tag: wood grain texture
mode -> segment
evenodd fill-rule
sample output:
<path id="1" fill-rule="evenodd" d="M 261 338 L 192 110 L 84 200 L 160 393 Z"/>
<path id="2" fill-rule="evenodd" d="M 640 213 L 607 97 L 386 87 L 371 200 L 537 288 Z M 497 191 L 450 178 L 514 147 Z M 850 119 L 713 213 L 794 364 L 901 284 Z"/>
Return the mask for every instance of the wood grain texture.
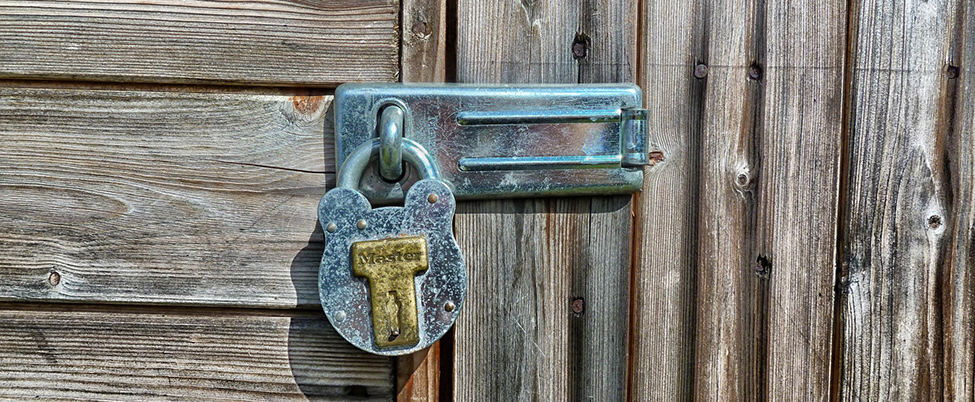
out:
<path id="1" fill-rule="evenodd" d="M 428 348 L 412 354 L 396 358 L 397 372 L 397 402 L 422 402 L 439 401 L 441 368 L 440 356 L 441 350 L 440 345 L 441 341 L 437 341 Z"/>
<path id="2" fill-rule="evenodd" d="M 446 13 L 446 0 L 402 0 L 401 78 L 403 82 L 443 82 L 446 74 Z"/>
<path id="3" fill-rule="evenodd" d="M 975 90 L 975 7 L 965 3 L 953 24 L 950 37 L 952 44 L 945 73 L 949 80 L 954 80 L 952 71 L 957 71 L 957 80 L 945 94 L 944 100 L 946 104 L 954 106 L 947 144 L 945 148 L 949 164 L 951 197 L 947 203 L 948 240 L 946 247 L 943 305 L 945 326 L 944 395 L 946 399 L 960 400 L 975 400 L 975 307 L 975 228 L 975 101 L 971 96 Z"/>
<path id="4" fill-rule="evenodd" d="M 648 171 L 637 214 L 641 242 L 637 249 L 635 318 L 637 328 L 664 323 L 647 338 L 635 338 L 633 398 L 641 400 L 825 400 L 829 397 L 839 166 L 840 154 L 846 4 L 837 1 L 805 5 L 751 1 L 703 1 L 678 4 L 644 3 L 642 83 L 647 93 L 654 164 Z"/>
<path id="5" fill-rule="evenodd" d="M 832 0 L 812 3 L 789 1 L 767 3 L 765 14 L 767 63 L 763 106 L 760 171 L 757 178 L 759 208 L 757 225 L 761 241 L 759 250 L 767 257 L 769 281 L 768 346 L 768 400 L 790 400 L 823 401 L 829 399 L 830 385 L 837 241 L 840 156 L 842 140 L 843 94 L 847 1 Z"/>
<path id="6" fill-rule="evenodd" d="M 544 200 L 515 200 L 460 204 L 456 222 L 458 237 L 468 263 L 470 294 L 455 329 L 454 400 L 624 400 L 626 396 L 628 309 L 631 226 L 629 197 L 585 197 Z M 458 5 L 457 77 L 460 82 L 556 83 L 632 81 L 635 66 L 636 2 L 521 2 L 461 1 Z M 579 299 L 583 311 L 574 314 L 572 303 Z"/>
<path id="7" fill-rule="evenodd" d="M 763 136 L 763 87 L 761 77 L 751 78 L 764 64 L 764 11 L 761 1 L 733 0 L 709 2 L 702 21 L 706 46 L 703 51 L 706 58 L 696 62 L 709 67 L 704 81 L 704 107 L 702 112 L 698 175 L 699 183 L 697 325 L 695 395 L 697 400 L 760 400 L 768 398 L 767 379 L 777 374 L 768 372 L 768 323 L 769 304 L 768 245 L 776 228 L 758 227 L 760 202 L 767 202 L 768 195 L 759 190 L 757 181 L 764 178 L 761 164 Z M 835 141 L 837 133 L 817 133 L 821 137 L 832 135 Z M 695 65 L 684 70 L 693 74 Z M 779 186 L 795 186 L 784 182 Z"/>
<path id="8" fill-rule="evenodd" d="M 627 243 L 606 235 L 628 228 L 630 209 L 626 199 L 595 200 L 604 204 L 592 206 L 577 199 L 565 199 L 468 203 L 457 219 L 458 228 L 481 227 L 480 231 L 457 230 L 468 264 L 472 289 L 466 302 L 464 318 L 456 325 L 456 348 L 454 366 L 455 400 L 583 400 L 608 395 L 623 399 L 626 361 L 626 300 L 616 296 L 627 283 L 625 265 L 628 261 Z M 578 298 L 584 301 L 584 311 L 574 314 L 572 302 Z M 495 230 L 489 239 L 483 232 L 487 229 Z"/>
<path id="9" fill-rule="evenodd" d="M 644 91 L 646 107 L 651 111 L 648 117 L 649 144 L 652 165 L 646 168 L 642 192 L 636 198 L 636 210 L 634 252 L 632 379 L 630 395 L 633 401 L 687 401 L 693 398 L 697 275 L 698 173 L 705 81 L 693 77 L 693 68 L 704 56 L 699 3 L 680 1 L 676 2 L 644 1 L 642 5 L 641 65 L 638 81 Z"/>
<path id="10" fill-rule="evenodd" d="M 281 401 L 328 400 L 389 400 L 392 396 L 390 359 L 364 353 L 349 344 L 335 332 L 322 314 L 245 314 L 220 311 L 109 309 L 87 309 L 62 305 L 54 309 L 31 306 L 0 309 L 0 341 L 4 346 L 0 352 L 0 399 L 19 400 L 222 400 L 276 400 Z"/>
<path id="11" fill-rule="evenodd" d="M 62 1 L 22 1 L 0 0 L 0 48 L 4 49 L 0 65 L 0 77 L 140 82 L 210 82 L 224 84 L 331 86 L 348 81 L 393 81 L 397 78 L 399 37 L 396 30 L 398 2 L 394 0 L 331 0 L 311 2 L 299 0 L 241 2 L 156 0 L 148 1 L 93 2 L 80 0 Z"/>
<path id="12" fill-rule="evenodd" d="M 0 210 L 0 299 L 22 301 L 85 301 L 90 302 L 244 306 L 279 308 L 318 306 L 317 271 L 322 250 L 321 229 L 317 229 L 316 206 L 334 172 L 331 134 L 322 131 L 332 123 L 324 116 L 332 97 L 313 96 L 27 88 L 0 88 Z"/>
<path id="13" fill-rule="evenodd" d="M 468 265 L 469 292 L 464 313 L 455 325 L 454 400 L 569 400 L 569 366 L 570 270 L 579 268 L 568 251 L 561 249 L 562 236 L 571 234 L 571 230 L 559 231 L 561 221 L 549 222 L 549 213 L 554 206 L 547 206 L 545 200 L 529 201 L 496 201 L 461 204 L 456 221 L 458 239 Z M 551 214 L 553 218 L 579 218 L 587 212 L 577 208 L 560 214 Z"/>
<path id="14" fill-rule="evenodd" d="M 841 311 L 843 351 L 841 391 L 842 400 L 972 400 L 973 396 L 973 281 L 973 177 L 973 103 L 965 94 L 972 93 L 972 70 L 967 65 L 975 61 L 974 11 L 960 1 L 923 2 L 864 1 L 857 4 L 853 66 L 849 166 L 844 225 Z"/>

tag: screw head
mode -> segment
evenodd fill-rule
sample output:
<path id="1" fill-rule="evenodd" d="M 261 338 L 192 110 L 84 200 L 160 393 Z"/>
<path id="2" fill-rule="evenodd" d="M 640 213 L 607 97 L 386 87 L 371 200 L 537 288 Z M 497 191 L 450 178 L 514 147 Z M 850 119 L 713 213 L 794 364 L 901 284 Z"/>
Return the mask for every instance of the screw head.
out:
<path id="1" fill-rule="evenodd" d="M 428 202 L 432 204 L 437 202 L 439 199 L 438 195 L 434 193 L 430 193 L 428 197 Z"/>
<path id="2" fill-rule="evenodd" d="M 366 228 L 367 226 L 367 222 L 364 220 L 359 220 L 356 225 L 358 229 L 362 230 Z"/>
<path id="3" fill-rule="evenodd" d="M 694 68 L 694 69 L 693 73 L 696 78 L 701 79 L 705 78 L 708 74 L 709 69 L 707 65 L 702 63 L 701 64 L 697 64 Z"/>
<path id="4" fill-rule="evenodd" d="M 333 222 L 331 222 L 327 224 L 326 228 L 325 228 L 327 232 L 332 233 L 336 231 L 337 229 L 337 225 Z"/>
<path id="5" fill-rule="evenodd" d="M 579 297 L 574 299 L 571 304 L 571 308 L 574 314 L 582 314 L 585 310 L 585 302 L 583 298 Z"/>
<path id="6" fill-rule="evenodd" d="M 339 311 L 335 313 L 334 318 L 335 318 L 337 322 L 344 322 L 347 317 L 345 312 L 343 311 Z"/>
<path id="7" fill-rule="evenodd" d="M 450 312 L 454 311 L 455 307 L 456 308 L 455 304 L 451 301 L 447 301 L 444 306 L 445 311 Z"/>

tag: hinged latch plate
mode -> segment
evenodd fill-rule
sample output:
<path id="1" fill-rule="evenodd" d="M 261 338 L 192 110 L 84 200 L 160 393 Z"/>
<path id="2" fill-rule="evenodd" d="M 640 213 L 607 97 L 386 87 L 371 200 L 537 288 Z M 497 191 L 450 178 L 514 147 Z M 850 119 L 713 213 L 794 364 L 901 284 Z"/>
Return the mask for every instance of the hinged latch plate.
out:
<path id="1" fill-rule="evenodd" d="M 626 84 L 495 86 L 456 84 L 344 84 L 337 88 L 335 102 L 337 167 L 358 147 L 379 137 L 380 120 L 384 108 L 391 106 L 402 108 L 402 135 L 424 147 L 438 164 L 442 175 L 458 199 L 471 199 L 633 193 L 642 187 L 644 165 L 648 163 L 646 110 L 642 108 L 640 87 Z M 373 202 L 384 203 L 402 199 L 406 188 L 417 179 L 416 172 L 406 168 L 401 179 L 394 183 L 382 179 L 378 167 L 364 173 L 358 189 Z"/>

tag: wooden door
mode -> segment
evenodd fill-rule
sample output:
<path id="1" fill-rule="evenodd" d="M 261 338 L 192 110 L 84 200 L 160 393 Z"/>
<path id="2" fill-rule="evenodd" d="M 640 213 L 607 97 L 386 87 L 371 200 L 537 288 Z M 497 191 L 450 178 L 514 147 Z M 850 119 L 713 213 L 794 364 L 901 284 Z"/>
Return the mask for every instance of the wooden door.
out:
<path id="1" fill-rule="evenodd" d="M 0 9 L 0 191 L 0 399 L 91 400 L 391 400 L 395 392 L 393 361 L 356 350 L 336 334 L 322 314 L 317 295 L 317 268 L 323 238 L 315 216 L 318 201 L 334 180 L 331 123 L 328 113 L 334 86 L 347 81 L 396 81 L 400 75 L 399 3 L 392 0 L 285 1 L 243 2 L 205 1 L 1 1 Z"/>
<path id="2" fill-rule="evenodd" d="M 530 401 L 703 400 L 971 400 L 975 394 L 973 203 L 975 8 L 961 0 L 689 1 L 502 0 L 0 1 L 0 400 L 269 400 Z M 316 282 L 323 237 L 314 212 L 319 199 L 335 182 L 331 104 L 335 86 L 345 81 L 446 81 L 477 83 L 543 83 L 635 82 L 642 87 L 649 118 L 651 155 L 642 191 L 636 195 L 460 202 L 454 228 L 468 263 L 470 298 L 453 331 L 425 352 L 395 360 L 369 355 L 341 340 L 320 311 Z"/>

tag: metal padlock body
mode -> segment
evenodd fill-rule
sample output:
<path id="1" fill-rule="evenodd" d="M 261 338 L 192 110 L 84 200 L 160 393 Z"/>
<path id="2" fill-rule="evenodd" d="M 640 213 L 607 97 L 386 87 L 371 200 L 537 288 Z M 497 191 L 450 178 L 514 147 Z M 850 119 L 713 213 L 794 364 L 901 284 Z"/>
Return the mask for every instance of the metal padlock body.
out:
<path id="1" fill-rule="evenodd" d="M 452 325 L 462 309 L 466 292 L 466 272 L 462 254 L 453 234 L 454 198 L 449 188 L 440 180 L 426 179 L 414 184 L 407 193 L 403 207 L 385 207 L 374 209 L 364 196 L 352 188 L 338 187 L 327 192 L 319 204 L 319 218 L 325 234 L 325 248 L 319 272 L 319 287 L 322 306 L 333 327 L 350 343 L 370 353 L 391 356 L 408 354 L 427 347 L 443 336 Z M 425 238 L 428 258 L 427 269 L 414 277 L 419 335 L 419 342 L 413 346 L 386 348 L 377 346 L 373 329 L 370 296 L 367 280 L 354 275 L 352 270 L 351 249 L 352 243 L 405 236 Z"/>

